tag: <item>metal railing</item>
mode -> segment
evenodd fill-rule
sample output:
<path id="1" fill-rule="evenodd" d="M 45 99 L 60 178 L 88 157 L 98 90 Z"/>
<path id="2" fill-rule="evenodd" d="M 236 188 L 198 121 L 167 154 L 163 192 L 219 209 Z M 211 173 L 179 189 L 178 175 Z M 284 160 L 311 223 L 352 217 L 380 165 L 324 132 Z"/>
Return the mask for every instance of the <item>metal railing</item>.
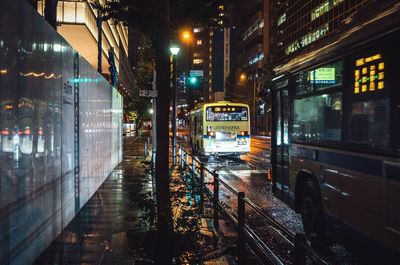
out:
<path id="1" fill-rule="evenodd" d="M 198 178 L 201 184 L 200 197 L 200 212 L 204 214 L 204 194 L 206 193 L 210 195 L 212 199 L 213 211 L 213 220 L 214 228 L 218 233 L 219 227 L 219 213 L 224 214 L 234 225 L 238 233 L 239 264 L 245 264 L 245 247 L 246 243 L 256 254 L 261 261 L 267 264 L 285 264 L 281 257 L 275 254 L 273 250 L 268 246 L 246 222 L 246 206 L 260 217 L 271 227 L 279 233 L 287 244 L 294 249 L 293 262 L 297 265 L 306 264 L 307 258 L 315 264 L 325 265 L 330 264 L 319 254 L 312 248 L 305 235 L 301 233 L 295 234 L 290 231 L 267 214 L 258 206 L 247 197 L 244 192 L 239 192 L 219 177 L 218 170 L 211 170 L 201 161 L 179 145 L 179 166 L 189 171 Z M 237 199 L 237 210 L 235 211 L 220 200 L 220 190 L 221 186 L 234 195 Z M 210 175 L 210 182 L 205 181 L 206 175 Z"/>

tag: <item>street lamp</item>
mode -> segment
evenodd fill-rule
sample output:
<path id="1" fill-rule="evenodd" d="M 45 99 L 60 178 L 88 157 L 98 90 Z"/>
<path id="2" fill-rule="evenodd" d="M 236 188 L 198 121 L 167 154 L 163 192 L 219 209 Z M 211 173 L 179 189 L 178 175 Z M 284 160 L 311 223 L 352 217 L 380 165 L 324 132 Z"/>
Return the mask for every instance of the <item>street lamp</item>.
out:
<path id="1" fill-rule="evenodd" d="M 240 81 L 243 82 L 247 79 L 247 77 L 245 73 L 241 73 L 240 76 Z"/>
<path id="2" fill-rule="evenodd" d="M 181 41 L 187 45 L 190 45 L 192 43 L 193 39 L 193 35 L 192 30 L 188 29 L 182 29 L 180 32 L 179 36 Z"/>
<path id="3" fill-rule="evenodd" d="M 172 76 L 173 80 L 172 85 L 173 83 L 173 90 L 172 88 L 173 96 L 172 117 L 172 122 L 171 120 L 172 126 L 173 135 L 172 150 L 173 164 L 175 167 L 176 163 L 176 109 L 177 93 L 176 88 L 177 90 L 176 77 L 176 56 L 178 55 L 180 48 L 175 46 L 171 47 L 170 46 L 171 55 L 172 53 L 172 57 L 173 69 L 172 67 L 173 74 Z"/>

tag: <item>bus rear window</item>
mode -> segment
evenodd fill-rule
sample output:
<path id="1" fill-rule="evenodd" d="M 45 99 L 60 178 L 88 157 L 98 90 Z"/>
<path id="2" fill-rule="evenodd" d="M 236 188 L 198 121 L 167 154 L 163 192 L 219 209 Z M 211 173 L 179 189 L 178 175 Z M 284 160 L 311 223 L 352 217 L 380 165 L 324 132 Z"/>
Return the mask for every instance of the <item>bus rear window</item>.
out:
<path id="1" fill-rule="evenodd" d="M 228 106 L 216 106 L 212 107 L 208 107 L 206 111 L 206 120 L 209 121 L 247 121 L 248 119 L 248 110 L 246 107 Z"/>

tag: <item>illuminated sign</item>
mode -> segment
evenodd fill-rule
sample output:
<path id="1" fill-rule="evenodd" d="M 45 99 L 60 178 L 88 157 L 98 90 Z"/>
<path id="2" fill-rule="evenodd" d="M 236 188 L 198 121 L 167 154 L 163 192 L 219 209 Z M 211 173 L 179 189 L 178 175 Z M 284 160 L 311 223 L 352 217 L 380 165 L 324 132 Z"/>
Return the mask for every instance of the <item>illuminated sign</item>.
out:
<path id="1" fill-rule="evenodd" d="M 354 73 L 354 93 L 356 94 L 363 93 L 371 91 L 380 90 L 384 89 L 384 74 L 385 64 L 381 54 L 376 54 L 369 57 L 364 58 L 360 58 L 355 61 L 355 65 L 356 67 Z"/>
<path id="2" fill-rule="evenodd" d="M 309 72 L 309 79 L 310 83 L 317 84 L 334 84 L 336 83 L 335 78 L 335 68 L 333 67 L 322 67 Z"/>
<path id="3" fill-rule="evenodd" d="M 212 110 L 214 112 L 241 112 L 242 110 L 242 108 L 240 107 L 233 107 L 227 106 L 225 107 L 213 107 Z"/>

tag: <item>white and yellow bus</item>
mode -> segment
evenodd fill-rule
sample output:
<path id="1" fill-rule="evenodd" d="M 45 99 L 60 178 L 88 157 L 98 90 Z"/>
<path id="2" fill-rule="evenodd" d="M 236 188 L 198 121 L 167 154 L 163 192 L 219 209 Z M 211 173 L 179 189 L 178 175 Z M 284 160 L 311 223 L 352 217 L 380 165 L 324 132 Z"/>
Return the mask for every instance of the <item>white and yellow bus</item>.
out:
<path id="1" fill-rule="evenodd" d="M 193 151 L 199 153 L 207 155 L 219 154 L 235 154 L 237 155 L 250 152 L 250 123 L 249 108 L 247 104 L 234 103 L 226 101 L 219 101 L 221 102 L 205 104 L 191 112 L 190 118 L 191 138 L 191 144 Z"/>

